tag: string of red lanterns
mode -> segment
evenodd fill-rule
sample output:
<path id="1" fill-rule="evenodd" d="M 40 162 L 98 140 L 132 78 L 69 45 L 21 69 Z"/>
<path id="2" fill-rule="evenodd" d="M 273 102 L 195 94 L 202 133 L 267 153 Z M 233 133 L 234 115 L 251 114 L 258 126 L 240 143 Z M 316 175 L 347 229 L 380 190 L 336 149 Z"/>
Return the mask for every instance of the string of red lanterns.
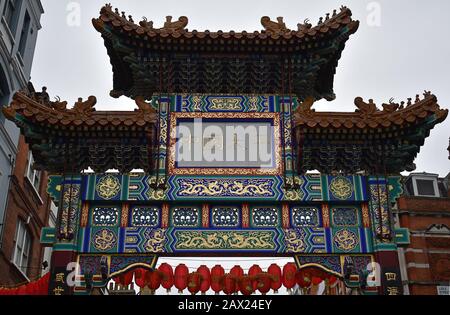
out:
<path id="1" fill-rule="evenodd" d="M 331 289 L 337 285 L 338 281 L 337 277 L 321 269 L 313 267 L 298 269 L 294 263 L 289 263 L 281 267 L 276 264 L 271 264 L 265 272 L 259 265 L 252 265 L 246 275 L 241 266 L 234 266 L 228 274 L 223 267 L 219 265 L 215 265 L 211 269 L 204 265 L 200 266 L 195 272 L 189 272 L 189 268 L 184 264 L 179 264 L 174 268 L 167 263 L 163 263 L 155 270 L 150 271 L 146 269 L 140 268 L 125 273 L 112 279 L 119 285 L 126 286 L 132 283 L 133 277 L 137 286 L 142 290 L 147 289 L 153 294 L 161 287 L 165 289 L 169 292 L 174 286 L 181 295 L 187 289 L 190 294 L 194 295 L 199 293 L 204 294 L 211 289 L 217 294 L 223 293 L 229 295 L 240 293 L 244 295 L 250 295 L 258 291 L 264 295 L 268 293 L 272 290 L 276 294 L 281 287 L 286 288 L 289 292 L 297 285 L 303 290 L 307 290 L 314 286 L 318 285 L 325 280 L 326 289 Z"/>

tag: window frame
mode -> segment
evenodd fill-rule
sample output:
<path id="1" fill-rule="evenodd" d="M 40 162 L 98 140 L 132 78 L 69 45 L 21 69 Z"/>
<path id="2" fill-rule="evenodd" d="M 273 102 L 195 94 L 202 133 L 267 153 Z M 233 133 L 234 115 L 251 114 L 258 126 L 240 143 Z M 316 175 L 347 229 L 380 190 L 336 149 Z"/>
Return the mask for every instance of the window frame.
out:
<path id="1" fill-rule="evenodd" d="M 40 191 L 42 172 L 33 169 L 33 165 L 35 161 L 31 151 L 30 151 L 28 155 L 28 158 L 25 177 L 28 179 L 38 196 L 40 197 Z M 37 184 L 36 182 L 37 179 Z"/>
<path id="2" fill-rule="evenodd" d="M 426 197 L 433 198 L 440 197 L 440 195 L 437 178 L 433 176 L 414 176 L 412 179 L 412 183 L 414 196 L 421 197 Z M 433 182 L 434 194 L 435 195 L 425 195 L 419 194 L 418 184 L 417 181 L 420 180 L 424 181 L 424 180 Z"/>
<path id="3" fill-rule="evenodd" d="M 29 37 L 31 29 L 31 17 L 28 11 L 29 10 L 25 10 L 22 27 L 19 40 L 17 52 L 18 52 L 23 61 L 25 59 L 25 55 L 27 48 L 27 44 Z"/>
<path id="4" fill-rule="evenodd" d="M 16 226 L 16 231 L 14 239 L 14 249 L 12 258 L 12 262 L 26 277 L 27 275 L 28 267 L 30 262 L 31 254 L 32 241 L 31 234 L 27 228 L 27 224 L 21 219 L 19 217 Z M 21 244 L 19 244 L 19 241 L 22 237 Z"/>
<path id="5" fill-rule="evenodd" d="M 13 36 L 14 38 L 16 35 L 17 30 L 18 26 L 18 23 L 20 19 L 20 12 L 22 5 L 23 1 L 21 0 L 16 1 L 12 0 L 6 0 L 3 9 L 2 13 L 2 17 L 3 17 L 9 30 Z M 6 14 L 8 13 L 9 15 L 9 8 L 10 4 L 13 8 L 12 15 L 8 17 Z"/>

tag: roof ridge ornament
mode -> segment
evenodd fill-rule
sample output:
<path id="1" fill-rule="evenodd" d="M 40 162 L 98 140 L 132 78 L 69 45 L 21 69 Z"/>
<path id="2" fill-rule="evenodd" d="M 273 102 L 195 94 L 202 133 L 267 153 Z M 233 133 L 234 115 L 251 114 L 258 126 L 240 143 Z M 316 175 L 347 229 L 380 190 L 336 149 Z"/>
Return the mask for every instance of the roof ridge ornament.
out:
<path id="1" fill-rule="evenodd" d="M 283 17 L 277 17 L 277 22 L 273 21 L 267 16 L 263 16 L 261 19 L 261 23 L 267 33 L 271 34 L 280 35 L 290 32 L 291 30 L 286 27 L 286 25 L 283 20 Z"/>
<path id="2" fill-rule="evenodd" d="M 96 106 L 97 100 L 95 96 L 89 96 L 87 100 L 83 102 L 83 98 L 79 97 L 77 102 L 75 102 L 74 107 L 70 110 L 75 112 L 80 115 L 90 115 L 91 113 L 96 111 L 94 107 Z"/>
<path id="3" fill-rule="evenodd" d="M 135 97 L 135 102 L 138 107 L 138 110 L 136 110 L 144 115 L 148 114 L 152 114 L 156 113 L 151 104 L 146 102 L 144 97 L 142 96 L 139 96 Z"/>
<path id="4" fill-rule="evenodd" d="M 154 30 L 154 25 L 153 21 L 149 21 L 145 16 L 142 18 L 143 20 L 139 22 L 139 25 L 145 29 L 148 30 Z"/>
<path id="5" fill-rule="evenodd" d="M 299 103 L 299 104 L 294 114 L 294 115 L 298 115 L 309 116 L 315 112 L 315 111 L 312 107 L 316 101 L 316 100 L 313 96 L 309 96 L 305 98 L 303 102 Z"/>
<path id="6" fill-rule="evenodd" d="M 166 21 L 164 25 L 160 30 L 164 30 L 170 32 L 181 32 L 185 30 L 187 25 L 189 21 L 187 17 L 183 16 L 179 17 L 178 21 L 172 21 L 173 17 L 171 16 L 166 16 Z"/>

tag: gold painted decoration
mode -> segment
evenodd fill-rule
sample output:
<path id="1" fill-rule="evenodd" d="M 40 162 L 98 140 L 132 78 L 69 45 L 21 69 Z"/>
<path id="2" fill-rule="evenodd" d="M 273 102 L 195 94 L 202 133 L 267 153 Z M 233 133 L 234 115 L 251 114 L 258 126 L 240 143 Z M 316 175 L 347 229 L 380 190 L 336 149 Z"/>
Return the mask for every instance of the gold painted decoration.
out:
<path id="1" fill-rule="evenodd" d="M 97 184 L 96 189 L 98 196 L 106 200 L 110 200 L 116 197 L 119 193 L 121 189 L 121 185 L 119 179 L 114 176 L 108 175 L 103 177 L 102 177 Z"/>
<path id="2" fill-rule="evenodd" d="M 92 240 L 93 245 L 96 250 L 99 251 L 103 252 L 108 251 L 114 248 L 117 243 L 117 238 L 115 234 L 110 230 L 106 229 L 103 229 L 96 232 Z"/>
<path id="3" fill-rule="evenodd" d="M 282 158 L 280 124 L 280 117 L 279 113 L 245 113 L 241 112 L 237 113 L 233 112 L 178 112 L 170 114 L 170 144 L 168 150 L 169 167 L 168 171 L 170 175 L 256 175 L 282 175 Z M 274 159 L 275 163 L 274 167 L 246 168 L 227 167 L 207 168 L 198 167 L 178 168 L 176 164 L 177 123 L 178 119 L 219 119 L 235 120 L 244 119 L 249 121 L 268 120 L 273 120 L 274 142 Z"/>
<path id="4" fill-rule="evenodd" d="M 286 252 L 293 253 L 301 253 L 306 251 L 307 247 L 303 239 L 304 238 L 299 237 L 298 233 L 294 230 L 285 230 L 285 234 Z"/>
<path id="5" fill-rule="evenodd" d="M 212 197 L 216 196 L 247 197 L 269 197 L 273 195 L 272 184 L 273 186 L 272 180 L 257 179 L 253 180 L 245 179 L 225 179 L 217 180 L 195 179 L 188 179 L 179 182 L 180 188 L 178 195 L 181 196 L 205 196 Z"/>
<path id="6" fill-rule="evenodd" d="M 176 241 L 175 248 L 178 250 L 276 250 L 276 244 L 274 243 L 275 231 L 175 231 Z"/>
<path id="7" fill-rule="evenodd" d="M 357 247 L 358 243 L 358 238 L 355 233 L 347 229 L 342 229 L 337 232 L 334 236 L 333 240 L 336 247 L 340 250 L 347 252 L 354 250 Z"/>
<path id="8" fill-rule="evenodd" d="M 165 233 L 165 229 L 155 229 L 157 230 L 153 230 L 151 236 L 148 240 L 145 245 L 145 249 L 147 252 L 156 253 L 160 253 L 164 252 Z"/>
<path id="9" fill-rule="evenodd" d="M 353 186 L 351 182 L 348 178 L 340 176 L 339 177 L 333 178 L 330 184 L 329 188 L 334 197 L 341 200 L 345 200 L 350 199 L 353 193 Z"/>
<path id="10" fill-rule="evenodd" d="M 228 97 L 226 98 L 211 98 L 210 101 L 211 101 L 211 105 L 208 110 L 219 111 L 238 111 L 242 110 L 241 103 L 241 98 L 236 98 Z"/>

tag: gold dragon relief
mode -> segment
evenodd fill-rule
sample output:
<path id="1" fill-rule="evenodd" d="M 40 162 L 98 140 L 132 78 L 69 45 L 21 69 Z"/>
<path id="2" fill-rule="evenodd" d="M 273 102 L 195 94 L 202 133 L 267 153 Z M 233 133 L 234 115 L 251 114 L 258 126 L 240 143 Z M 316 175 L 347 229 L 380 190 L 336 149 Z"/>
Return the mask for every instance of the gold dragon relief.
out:
<path id="1" fill-rule="evenodd" d="M 215 110 L 220 111 L 218 110 L 227 111 L 238 111 L 242 110 L 241 101 L 241 99 L 239 98 L 221 97 L 223 98 L 212 98 L 211 101 L 211 106 L 208 108 L 211 110 Z"/>
<path id="2" fill-rule="evenodd" d="M 110 200 L 116 197 L 119 193 L 121 189 L 121 185 L 119 179 L 114 176 L 109 175 L 102 177 L 99 181 L 96 186 L 97 195 L 106 200 Z"/>
<path id="3" fill-rule="evenodd" d="M 175 233 L 176 237 L 176 243 L 175 248 L 179 250 L 276 250 L 276 245 L 274 241 L 276 236 L 274 231 L 178 231 Z"/>
<path id="4" fill-rule="evenodd" d="M 230 180 L 220 181 L 216 180 L 210 181 L 201 180 L 197 181 L 182 181 L 180 184 L 180 188 L 179 195 L 184 196 L 221 196 L 258 197 L 273 196 L 272 182 L 266 180 L 251 182 L 247 180 Z"/>
<path id="5" fill-rule="evenodd" d="M 151 237 L 146 241 L 145 248 L 146 252 L 156 253 L 160 253 L 164 252 L 165 236 L 165 230 L 163 229 L 155 229 L 152 234 L 151 232 Z"/>

